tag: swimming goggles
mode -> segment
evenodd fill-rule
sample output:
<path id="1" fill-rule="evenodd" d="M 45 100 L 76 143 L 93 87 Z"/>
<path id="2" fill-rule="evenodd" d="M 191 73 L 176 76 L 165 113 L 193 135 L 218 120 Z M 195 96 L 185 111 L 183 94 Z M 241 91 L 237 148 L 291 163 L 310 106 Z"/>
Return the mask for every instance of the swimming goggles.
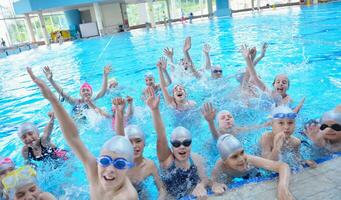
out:
<path id="1" fill-rule="evenodd" d="M 320 127 L 320 130 L 323 130 L 329 127 L 330 128 L 336 131 L 341 131 L 341 125 L 337 124 L 333 124 L 330 126 L 326 124 L 322 124 Z"/>
<path id="2" fill-rule="evenodd" d="M 211 71 L 214 73 L 222 73 L 224 71 L 221 70 L 215 69 Z"/>
<path id="3" fill-rule="evenodd" d="M 297 117 L 297 113 L 278 113 L 274 114 L 272 118 L 277 119 L 285 119 L 283 118 L 291 119 L 295 119 Z"/>
<path id="4" fill-rule="evenodd" d="M 14 189 L 19 186 L 24 184 L 31 183 L 35 183 L 36 179 L 36 172 L 32 167 L 28 166 L 24 166 L 10 172 L 3 178 L 2 183 L 4 187 L 5 191 L 9 192 L 10 190 Z"/>
<path id="5" fill-rule="evenodd" d="M 109 167 L 107 166 L 113 165 L 116 169 L 121 170 L 134 167 L 134 164 L 129 162 L 124 158 L 117 158 L 113 160 L 110 156 L 104 155 L 97 158 L 97 162 L 100 166 L 105 167 Z"/>
<path id="6" fill-rule="evenodd" d="M 185 140 L 181 142 L 182 141 L 175 140 L 171 141 L 172 146 L 176 148 L 180 147 L 182 145 L 185 147 L 189 147 L 191 144 L 192 140 L 188 139 Z"/>

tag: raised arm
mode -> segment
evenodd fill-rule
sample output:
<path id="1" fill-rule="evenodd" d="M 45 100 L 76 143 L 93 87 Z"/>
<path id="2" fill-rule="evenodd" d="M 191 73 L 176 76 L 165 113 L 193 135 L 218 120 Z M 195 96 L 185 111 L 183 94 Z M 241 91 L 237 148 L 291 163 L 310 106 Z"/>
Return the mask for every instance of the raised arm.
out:
<path id="1" fill-rule="evenodd" d="M 216 111 L 214 107 L 213 108 L 212 103 L 205 103 L 201 109 L 202 114 L 207 122 L 208 122 L 210 130 L 212 134 L 212 136 L 216 139 L 221 135 L 218 132 L 214 123 L 214 120 L 216 115 Z"/>
<path id="2" fill-rule="evenodd" d="M 271 121 L 270 121 L 257 125 L 251 125 L 247 126 L 239 127 L 236 128 L 237 132 L 237 133 L 246 132 L 259 129 L 264 128 L 270 126 L 271 126 Z"/>
<path id="3" fill-rule="evenodd" d="M 157 64 L 157 66 L 159 74 L 161 90 L 165 99 L 167 104 L 169 104 L 173 105 L 174 103 L 173 97 L 169 95 L 168 91 L 167 90 L 167 85 L 165 80 L 164 75 L 162 71 L 162 68 L 167 65 L 167 62 L 165 58 L 161 57 Z M 148 94 L 148 90 L 147 88 L 147 92 Z"/>
<path id="4" fill-rule="evenodd" d="M 111 68 L 108 64 L 108 66 L 105 66 L 104 69 L 103 79 L 101 91 L 98 93 L 94 99 L 95 100 L 96 100 L 104 96 L 107 90 L 108 84 L 108 76 L 111 70 Z"/>
<path id="5" fill-rule="evenodd" d="M 162 65 L 161 67 L 163 75 L 164 73 L 166 84 L 166 86 L 169 86 L 172 82 L 172 81 L 169 74 L 167 70 L 167 63 L 166 65 Z M 165 53 L 166 55 L 170 53 Z M 166 50 L 165 48 L 164 53 Z M 173 63 L 173 61 L 170 62 Z M 168 51 L 170 51 L 169 49 Z M 170 57 L 172 57 L 171 55 Z"/>
<path id="6" fill-rule="evenodd" d="M 152 115 L 154 127 L 157 133 L 157 153 L 159 161 L 161 166 L 165 167 L 169 163 L 167 163 L 172 157 L 172 153 L 170 148 L 169 148 L 167 139 L 164 125 L 161 116 L 159 108 L 160 97 L 155 97 L 155 93 L 152 87 L 149 87 L 147 91 L 148 95 L 148 97 L 146 101 L 146 103 L 149 107 L 152 113 Z"/>
<path id="7" fill-rule="evenodd" d="M 290 169 L 287 163 L 278 162 L 270 160 L 255 156 L 247 155 L 247 160 L 248 158 L 249 163 L 259 168 L 261 168 L 279 173 L 278 194 L 278 199 L 281 200 L 290 200 L 294 199 L 292 195 L 289 190 L 290 173 Z"/>
<path id="8" fill-rule="evenodd" d="M 120 135 L 125 136 L 124 127 L 124 112 L 125 106 L 126 104 L 125 99 L 121 98 L 117 98 L 113 99 L 113 104 L 114 104 L 116 109 L 115 116 L 115 130 L 117 135 Z"/>
<path id="9" fill-rule="evenodd" d="M 128 96 L 126 97 L 126 101 L 128 105 L 127 110 L 124 116 L 125 116 L 126 119 L 128 119 L 132 117 L 134 112 L 133 99 L 132 97 Z"/>
<path id="10" fill-rule="evenodd" d="M 262 51 L 260 56 L 253 61 L 253 64 L 255 67 L 258 63 L 265 55 L 266 50 L 268 46 L 267 43 L 264 43 L 262 47 Z"/>
<path id="11" fill-rule="evenodd" d="M 185 60 L 187 60 L 192 66 L 193 64 L 192 60 L 189 54 L 189 50 L 191 49 L 191 37 L 187 37 L 185 40 L 183 50 Z"/>
<path id="12" fill-rule="evenodd" d="M 48 79 L 51 84 L 59 94 L 60 95 L 69 103 L 73 105 L 77 103 L 78 102 L 77 99 L 71 97 L 71 96 L 64 92 L 62 88 L 53 80 L 53 76 L 52 72 L 48 66 L 45 66 L 43 69 L 43 71 L 47 79 Z"/>
<path id="13" fill-rule="evenodd" d="M 68 114 L 64 108 L 59 102 L 55 95 L 51 91 L 45 83 L 40 79 L 35 76 L 32 71 L 31 68 L 27 68 L 27 71 L 32 79 L 40 89 L 42 94 L 51 104 L 53 108 L 54 112 L 56 116 L 59 121 L 62 132 L 67 142 L 86 168 L 87 174 L 94 169 L 98 169 L 96 168 L 97 162 L 96 164 L 96 159 L 81 141 L 77 128 L 73 120 Z"/>
<path id="14" fill-rule="evenodd" d="M 49 112 L 48 115 L 50 118 L 50 119 L 47 125 L 44 129 L 43 136 L 42 134 L 41 141 L 42 143 L 45 147 L 49 145 L 50 141 L 50 137 L 53 130 L 55 115 L 54 117 L 54 112 Z"/>
<path id="15" fill-rule="evenodd" d="M 205 70 L 211 70 L 211 62 L 209 53 L 210 49 L 211 48 L 209 44 L 204 44 L 203 51 L 205 58 Z"/>
<path id="16" fill-rule="evenodd" d="M 254 80 L 257 87 L 263 91 L 267 91 L 267 87 L 266 86 L 258 76 L 254 67 L 250 53 L 250 51 L 245 44 L 244 46 L 243 44 L 242 49 L 242 53 L 246 62 L 250 75 L 251 79 L 253 79 Z"/>
<path id="17" fill-rule="evenodd" d="M 324 147 L 326 144 L 325 140 L 323 138 L 321 133 L 320 135 L 320 126 L 317 122 L 313 122 L 311 123 L 306 125 L 304 129 L 304 132 L 312 142 L 316 145 L 320 147 Z"/>
<path id="18" fill-rule="evenodd" d="M 174 57 L 173 59 L 174 53 L 173 48 L 168 48 L 167 46 L 163 51 L 165 56 L 169 59 L 171 68 L 171 71 L 174 71 Z"/>
<path id="19" fill-rule="evenodd" d="M 303 106 L 303 105 L 305 101 L 305 96 L 300 102 L 294 109 L 293 112 L 298 113 L 299 113 L 299 112 Z"/>

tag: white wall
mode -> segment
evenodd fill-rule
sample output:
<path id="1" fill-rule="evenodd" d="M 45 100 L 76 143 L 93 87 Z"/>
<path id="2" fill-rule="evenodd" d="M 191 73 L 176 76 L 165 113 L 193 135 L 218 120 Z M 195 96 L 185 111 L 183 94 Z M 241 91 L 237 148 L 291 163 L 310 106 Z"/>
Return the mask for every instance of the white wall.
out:
<path id="1" fill-rule="evenodd" d="M 123 23 L 120 6 L 119 3 L 111 3 L 107 4 L 100 4 L 100 7 L 102 12 L 102 16 L 103 26 L 106 27 L 116 25 L 123 24 Z"/>

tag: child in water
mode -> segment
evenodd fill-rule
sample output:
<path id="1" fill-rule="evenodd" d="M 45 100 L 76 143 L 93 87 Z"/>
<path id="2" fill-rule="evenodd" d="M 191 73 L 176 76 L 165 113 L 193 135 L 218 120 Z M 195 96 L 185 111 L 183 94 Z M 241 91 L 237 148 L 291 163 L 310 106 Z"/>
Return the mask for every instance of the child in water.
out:
<path id="1" fill-rule="evenodd" d="M 9 199 L 20 200 L 56 200 L 56 198 L 50 193 L 41 191 L 37 183 L 37 179 L 35 170 L 29 166 L 24 166 L 19 168 L 8 173 L 2 180 L 2 184 L 3 184 L 6 195 L 8 195 Z"/>
<path id="2" fill-rule="evenodd" d="M 279 200 L 292 200 L 294 199 L 292 195 L 289 190 L 290 172 L 289 166 L 286 163 L 278 162 L 247 154 L 246 154 L 242 145 L 235 137 L 229 134 L 224 134 L 219 137 L 217 142 L 217 146 L 219 153 L 221 157 L 216 163 L 211 175 L 212 181 L 212 189 L 215 194 L 221 194 L 227 191 L 227 185 L 225 184 L 230 184 L 234 178 L 242 178 L 246 179 L 258 177 L 259 172 L 258 168 L 260 168 L 279 173 L 278 192 L 277 192 Z"/>
<path id="3" fill-rule="evenodd" d="M 237 127 L 235 124 L 233 115 L 228 111 L 227 110 L 223 110 L 218 113 L 217 118 L 216 115 L 216 111 L 214 107 L 213 108 L 212 103 L 205 103 L 202 108 L 201 111 L 205 119 L 208 123 L 210 128 L 210 130 L 214 138 L 217 139 L 220 135 L 228 133 L 229 134 L 236 135 L 240 133 L 262 128 L 269 126 L 269 123 L 266 123 L 259 125 L 244 127 Z M 217 129 L 214 123 L 214 122 L 215 117 L 217 119 L 218 123 L 218 131 Z"/>
<path id="4" fill-rule="evenodd" d="M 4 157 L 6 158 L 0 156 L 0 199 L 4 199 L 8 200 L 9 199 L 8 195 L 5 194 L 3 188 L 4 190 L 4 187 L 2 183 L 3 178 L 10 172 L 14 170 L 15 170 L 15 164 L 12 160 L 12 159 L 8 157 Z"/>
<path id="5" fill-rule="evenodd" d="M 37 127 L 33 124 L 28 122 L 21 124 L 17 133 L 18 136 L 24 144 L 21 152 L 24 159 L 28 164 L 32 161 L 43 161 L 49 159 L 59 159 L 57 158 L 67 159 L 66 155 L 66 151 L 57 148 L 51 141 L 51 134 L 53 130 L 54 122 L 55 117 L 53 112 L 49 112 L 48 115 L 51 118 L 48 124 L 45 128 L 42 136 L 39 136 L 39 131 Z"/>
<path id="6" fill-rule="evenodd" d="M 148 199 L 148 193 L 144 184 L 144 180 L 150 176 L 153 176 L 154 180 L 159 191 L 159 199 L 161 200 L 165 199 L 165 193 L 164 188 L 159 176 L 157 167 L 153 161 L 144 157 L 143 153 L 145 145 L 145 135 L 143 131 L 139 127 L 135 125 L 128 125 L 125 129 L 123 125 L 125 102 L 123 98 L 117 98 L 112 101 L 115 101 L 116 113 L 116 133 L 119 135 L 126 136 L 130 141 L 133 146 L 134 150 L 134 160 L 135 166 L 128 171 L 128 176 L 137 191 L 140 200 Z"/>
<path id="7" fill-rule="evenodd" d="M 138 198 L 137 193 L 126 174 L 127 174 L 128 169 L 134 166 L 133 161 L 133 148 L 130 142 L 125 138 L 121 136 L 115 136 L 103 144 L 102 149 L 98 158 L 95 157 L 87 148 L 81 140 L 76 126 L 74 122 L 60 103 L 56 97 L 48 87 L 45 82 L 35 76 L 30 68 L 26 68 L 32 80 L 40 89 L 44 97 L 51 103 L 57 118 L 59 121 L 62 132 L 67 142 L 80 160 L 84 166 L 89 183 L 90 199 L 113 200 L 137 200 Z"/>

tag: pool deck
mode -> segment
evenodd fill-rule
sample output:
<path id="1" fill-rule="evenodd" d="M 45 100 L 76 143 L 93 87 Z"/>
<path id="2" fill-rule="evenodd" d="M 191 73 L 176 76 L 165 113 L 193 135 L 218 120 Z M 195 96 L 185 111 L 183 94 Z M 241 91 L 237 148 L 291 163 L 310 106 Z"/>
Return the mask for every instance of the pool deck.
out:
<path id="1" fill-rule="evenodd" d="M 291 176 L 290 189 L 296 200 L 339 200 L 341 196 L 341 156 L 332 160 L 319 164 L 316 169 L 307 169 Z M 230 191 L 223 196 L 210 197 L 209 200 L 272 200 L 277 199 L 277 179 L 273 180 L 259 183 L 253 183 L 245 185 L 243 187 Z"/>

